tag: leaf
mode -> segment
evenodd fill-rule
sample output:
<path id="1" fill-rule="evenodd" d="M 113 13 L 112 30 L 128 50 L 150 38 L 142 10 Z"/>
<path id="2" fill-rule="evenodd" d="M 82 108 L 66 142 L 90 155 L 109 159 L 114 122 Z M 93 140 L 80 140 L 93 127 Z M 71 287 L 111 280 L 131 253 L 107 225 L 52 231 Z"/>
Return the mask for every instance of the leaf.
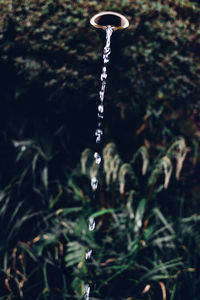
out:
<path id="1" fill-rule="evenodd" d="M 146 281 L 153 280 L 159 280 L 167 278 L 171 278 L 172 276 L 171 272 L 168 272 L 168 268 L 170 270 L 174 270 L 174 272 L 182 266 L 183 264 L 180 258 L 178 258 L 170 261 L 170 260 L 164 263 L 161 263 L 148 270 L 143 276 L 139 279 L 138 284 Z"/>
<path id="2" fill-rule="evenodd" d="M 83 207 L 74 207 L 70 208 L 63 208 L 59 209 L 56 211 L 56 215 L 58 215 L 62 214 L 63 216 L 73 213 L 78 213 L 78 212 L 80 213 L 83 209 Z"/>
<path id="3" fill-rule="evenodd" d="M 67 244 L 67 249 L 65 257 L 66 267 L 71 267 L 69 266 L 77 265 L 84 260 L 85 254 L 85 250 L 83 246 L 78 242 L 71 242 Z"/>
<path id="4" fill-rule="evenodd" d="M 140 200 L 135 213 L 134 226 L 133 228 L 134 232 L 138 233 L 139 229 L 142 227 L 142 223 L 146 207 L 147 200 L 148 199 L 144 198 Z"/>
<path id="5" fill-rule="evenodd" d="M 111 214 L 116 212 L 119 210 L 110 208 L 108 209 L 103 209 L 98 211 L 94 213 L 89 217 L 91 217 L 95 218 L 105 214 L 107 214 L 111 213 Z"/>
<path id="6" fill-rule="evenodd" d="M 46 192 L 48 188 L 48 168 L 49 167 L 45 166 L 42 171 L 41 177 L 42 179 L 42 181 L 44 185 Z"/>
<path id="7" fill-rule="evenodd" d="M 169 231 L 172 235 L 175 235 L 175 232 L 171 225 L 163 215 L 159 209 L 158 208 L 154 208 L 153 211 L 154 213 L 161 221 Z"/>
<path id="8" fill-rule="evenodd" d="M 38 260 L 36 256 L 35 256 L 31 248 L 26 243 L 20 242 L 19 245 L 20 249 L 21 247 L 26 253 L 27 251 L 27 253 L 36 263 Z"/>
<path id="9" fill-rule="evenodd" d="M 55 197 L 51 200 L 49 204 L 49 208 L 52 209 L 53 207 L 58 201 L 63 194 L 63 190 L 61 185 L 59 183 L 58 186 L 58 192 L 56 196 L 57 197 Z"/>

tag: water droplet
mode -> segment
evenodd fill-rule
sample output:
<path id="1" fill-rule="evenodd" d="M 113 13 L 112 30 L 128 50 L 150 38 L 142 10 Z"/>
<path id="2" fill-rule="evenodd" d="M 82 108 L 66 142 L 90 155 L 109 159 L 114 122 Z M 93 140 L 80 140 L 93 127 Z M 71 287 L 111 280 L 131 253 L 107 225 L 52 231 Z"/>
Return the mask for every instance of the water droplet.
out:
<path id="1" fill-rule="evenodd" d="M 99 137 L 96 137 L 96 143 L 99 144 L 100 144 L 102 140 L 101 136 L 97 136 Z"/>
<path id="2" fill-rule="evenodd" d="M 91 186 L 94 192 L 97 188 L 98 186 L 98 179 L 96 177 L 92 177 L 91 182 Z"/>
<path id="3" fill-rule="evenodd" d="M 102 136 L 103 134 L 103 133 L 102 129 L 96 129 L 95 134 L 97 136 Z"/>
<path id="4" fill-rule="evenodd" d="M 102 126 L 102 122 L 98 122 L 98 127 L 100 128 Z"/>
<path id="5" fill-rule="evenodd" d="M 95 157 L 96 164 L 100 164 L 101 162 L 101 157 L 99 153 L 97 152 L 94 153 L 94 159 Z"/>
<path id="6" fill-rule="evenodd" d="M 106 83 L 105 79 L 102 83 L 101 90 L 104 94 L 105 92 Z"/>
<path id="7" fill-rule="evenodd" d="M 104 91 L 100 91 L 99 94 L 101 102 L 102 101 L 104 100 Z"/>
<path id="8" fill-rule="evenodd" d="M 102 139 L 103 131 L 100 129 L 96 129 L 95 133 L 96 139 L 96 143 L 100 143 Z"/>
<path id="9" fill-rule="evenodd" d="M 92 254 L 92 250 L 88 250 L 86 253 L 86 260 L 90 259 Z"/>
<path id="10" fill-rule="evenodd" d="M 95 221 L 93 217 L 90 217 L 89 222 L 89 231 L 93 231 L 95 228 Z"/>
<path id="11" fill-rule="evenodd" d="M 19 146 L 19 143 L 14 141 L 13 144 L 15 148 Z"/>
<path id="12" fill-rule="evenodd" d="M 104 111 L 104 107 L 101 103 L 98 107 L 98 109 L 99 113 L 103 113 Z"/>
<path id="13" fill-rule="evenodd" d="M 105 80 L 107 78 L 107 74 L 106 73 L 102 73 L 101 76 L 101 81 Z"/>
<path id="14" fill-rule="evenodd" d="M 89 300 L 90 288 L 89 284 L 85 284 L 84 291 L 84 298 L 85 300 Z"/>
<path id="15" fill-rule="evenodd" d="M 26 150 L 26 146 L 23 145 L 21 148 L 21 151 L 25 151 Z"/>
<path id="16" fill-rule="evenodd" d="M 104 56 L 103 59 L 104 59 L 104 63 L 108 63 L 109 62 L 109 58 L 106 56 Z"/>
<path id="17" fill-rule="evenodd" d="M 102 118 L 104 118 L 103 114 L 99 113 L 98 114 L 98 118 L 104 119 Z"/>
<path id="18" fill-rule="evenodd" d="M 111 51 L 110 47 L 106 47 L 105 45 L 104 50 L 103 52 L 104 56 L 108 56 L 111 52 Z"/>

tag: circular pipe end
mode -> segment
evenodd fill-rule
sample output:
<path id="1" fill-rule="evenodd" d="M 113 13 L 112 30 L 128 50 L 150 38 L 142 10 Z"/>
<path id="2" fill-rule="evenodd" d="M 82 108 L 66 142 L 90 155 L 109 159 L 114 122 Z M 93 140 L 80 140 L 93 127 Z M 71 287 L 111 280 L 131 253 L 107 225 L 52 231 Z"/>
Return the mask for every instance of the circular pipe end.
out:
<path id="1" fill-rule="evenodd" d="M 101 12 L 93 16 L 90 20 L 90 24 L 96 28 L 106 30 L 106 27 L 110 25 L 113 29 L 113 31 L 120 30 L 122 30 L 128 27 L 129 26 L 129 22 L 128 19 L 121 14 L 111 11 L 103 11 L 105 12 Z"/>

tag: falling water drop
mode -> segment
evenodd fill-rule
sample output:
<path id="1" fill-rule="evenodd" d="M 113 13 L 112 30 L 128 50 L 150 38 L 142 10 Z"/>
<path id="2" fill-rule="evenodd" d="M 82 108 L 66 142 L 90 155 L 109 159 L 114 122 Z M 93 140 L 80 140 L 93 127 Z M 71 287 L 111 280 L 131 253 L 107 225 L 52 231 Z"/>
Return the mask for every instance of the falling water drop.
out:
<path id="1" fill-rule="evenodd" d="M 104 100 L 104 91 L 100 91 L 99 94 L 101 102 L 102 101 Z"/>
<path id="2" fill-rule="evenodd" d="M 95 135 L 98 136 L 98 135 L 102 136 L 103 135 L 103 131 L 101 129 L 97 129 L 95 132 Z"/>
<path id="3" fill-rule="evenodd" d="M 96 143 L 100 143 L 102 139 L 103 133 L 102 129 L 96 129 L 95 133 L 96 139 Z"/>
<path id="4" fill-rule="evenodd" d="M 94 155 L 95 161 L 97 165 L 98 163 L 98 166 L 101 162 L 101 157 L 99 153 L 97 152 L 95 152 Z"/>
<path id="5" fill-rule="evenodd" d="M 106 46 L 104 48 L 104 55 L 108 55 L 112 52 L 111 51 L 110 47 Z"/>
<path id="6" fill-rule="evenodd" d="M 90 217 L 89 222 L 89 231 L 93 231 L 95 228 L 95 221 L 93 217 Z"/>
<path id="7" fill-rule="evenodd" d="M 103 114 L 99 113 L 98 114 L 98 118 L 103 119 L 104 118 Z"/>
<path id="8" fill-rule="evenodd" d="M 101 90 L 104 94 L 105 93 L 106 81 L 103 81 L 102 83 Z"/>
<path id="9" fill-rule="evenodd" d="M 92 249 L 91 249 L 87 251 L 86 254 L 86 260 L 90 259 L 92 254 Z"/>
<path id="10" fill-rule="evenodd" d="M 102 122 L 98 122 L 98 127 L 100 128 L 102 126 Z"/>
<path id="11" fill-rule="evenodd" d="M 103 104 L 100 104 L 98 107 L 98 109 L 99 113 L 103 113 L 104 112 L 104 108 Z"/>
<path id="12" fill-rule="evenodd" d="M 85 300 L 89 300 L 90 288 L 89 284 L 85 284 L 84 293 L 84 298 Z"/>
<path id="13" fill-rule="evenodd" d="M 91 180 L 91 186 L 93 191 L 96 191 L 98 186 L 98 179 L 96 177 L 92 177 Z"/>
<path id="14" fill-rule="evenodd" d="M 107 78 L 107 74 L 106 73 L 102 73 L 101 76 L 101 81 L 105 80 Z"/>
<path id="15" fill-rule="evenodd" d="M 100 144 L 102 139 L 101 140 L 101 136 L 97 136 L 96 141 L 97 144 Z"/>

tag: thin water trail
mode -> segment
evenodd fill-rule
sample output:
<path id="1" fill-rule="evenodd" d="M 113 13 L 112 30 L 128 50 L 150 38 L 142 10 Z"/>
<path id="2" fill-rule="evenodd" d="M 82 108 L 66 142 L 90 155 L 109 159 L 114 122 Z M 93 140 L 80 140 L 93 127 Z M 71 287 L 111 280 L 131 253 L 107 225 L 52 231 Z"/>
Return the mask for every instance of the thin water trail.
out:
<path id="1" fill-rule="evenodd" d="M 96 144 L 99 145 L 102 143 L 103 133 L 103 124 L 102 122 L 104 118 L 104 99 L 106 86 L 107 72 L 107 64 L 109 61 L 109 57 L 111 53 L 111 38 L 113 31 L 113 30 L 112 26 L 108 25 L 106 28 L 106 44 L 103 50 L 103 63 L 102 72 L 100 77 L 101 83 L 102 81 L 101 88 L 99 94 L 99 101 L 97 113 L 98 119 L 97 129 L 95 130 L 95 134 Z M 94 195 L 95 198 L 96 196 L 96 191 L 98 187 L 98 179 L 95 175 L 91 179 L 91 187 L 93 191 Z M 94 153 L 94 158 L 97 165 L 100 166 L 102 159 L 101 155 L 99 150 Z M 84 298 L 85 300 L 89 300 L 90 290 L 90 286 L 87 282 L 85 285 Z M 89 217 L 89 231 L 93 231 L 95 228 L 95 221 L 93 217 Z M 86 253 L 86 260 L 90 260 L 92 253 L 92 249 L 89 249 Z"/>

